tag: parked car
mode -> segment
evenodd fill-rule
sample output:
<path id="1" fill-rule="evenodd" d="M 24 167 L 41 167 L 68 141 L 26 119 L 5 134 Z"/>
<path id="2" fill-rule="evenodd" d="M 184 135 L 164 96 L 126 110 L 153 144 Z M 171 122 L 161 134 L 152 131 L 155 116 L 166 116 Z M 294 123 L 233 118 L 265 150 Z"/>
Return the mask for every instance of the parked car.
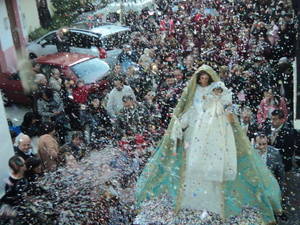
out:
<path id="1" fill-rule="evenodd" d="M 18 103 L 28 104 L 31 102 L 30 95 L 29 93 L 26 94 L 23 88 L 23 86 L 20 78 L 19 73 L 4 73 L 0 74 L 0 90 L 4 104 L 7 105 L 11 102 Z"/>
<path id="2" fill-rule="evenodd" d="M 130 29 L 129 27 L 119 26 L 112 24 L 106 24 L 95 27 L 89 30 L 87 29 L 78 29 L 81 28 L 89 28 L 83 24 L 79 23 L 75 25 L 80 28 L 68 28 L 66 32 L 68 36 L 68 43 L 70 47 L 70 52 L 74 52 L 92 55 L 100 58 L 104 60 L 112 67 L 117 61 L 117 57 L 121 52 L 121 46 L 127 42 Z M 41 56 L 58 52 L 56 44 L 58 40 L 57 33 L 57 29 L 32 42 L 27 45 L 27 49 L 29 56 L 32 59 Z"/>
<path id="3" fill-rule="evenodd" d="M 42 73 L 49 77 L 52 69 L 57 68 L 61 73 L 64 78 L 68 78 L 75 81 L 75 82 L 79 79 L 84 81 L 86 85 L 95 85 L 95 89 L 100 90 L 104 90 L 108 88 L 109 83 L 107 79 L 109 74 L 110 68 L 108 64 L 104 61 L 95 56 L 85 54 L 77 53 L 61 52 L 40 57 L 34 60 L 41 65 L 41 69 Z"/>
<path id="4" fill-rule="evenodd" d="M 59 69 L 63 78 L 68 78 L 74 80 L 75 82 L 79 79 L 83 80 L 86 85 L 92 85 L 92 90 L 96 91 L 100 95 L 105 95 L 110 88 L 109 83 L 108 77 L 110 69 L 109 65 L 104 61 L 95 56 L 77 53 L 58 53 L 52 54 L 46 56 L 42 56 L 34 60 L 41 65 L 41 70 L 48 78 L 53 67 Z M 19 74 L 20 73 L 16 73 L 10 74 L 6 73 L 4 74 L 0 74 L 0 87 L 1 93 L 6 104 L 12 102 L 21 104 L 30 105 L 32 101 L 30 93 L 25 93 Z"/>

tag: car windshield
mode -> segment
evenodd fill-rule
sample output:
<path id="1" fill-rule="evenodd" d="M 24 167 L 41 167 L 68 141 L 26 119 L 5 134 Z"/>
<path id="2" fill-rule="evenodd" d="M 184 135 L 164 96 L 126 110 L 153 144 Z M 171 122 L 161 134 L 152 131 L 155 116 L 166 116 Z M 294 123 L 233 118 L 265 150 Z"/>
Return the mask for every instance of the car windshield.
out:
<path id="1" fill-rule="evenodd" d="M 77 75 L 79 79 L 81 79 L 86 83 L 92 83 L 102 79 L 106 76 L 108 71 L 109 71 L 109 67 L 108 64 L 98 58 L 93 58 L 77 64 L 71 67 L 72 71 Z"/>

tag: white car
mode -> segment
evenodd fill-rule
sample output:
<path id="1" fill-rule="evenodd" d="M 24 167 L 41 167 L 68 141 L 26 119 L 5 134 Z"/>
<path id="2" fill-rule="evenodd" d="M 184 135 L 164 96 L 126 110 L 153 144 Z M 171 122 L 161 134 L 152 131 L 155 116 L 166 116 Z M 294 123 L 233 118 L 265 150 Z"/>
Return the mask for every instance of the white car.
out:
<path id="1" fill-rule="evenodd" d="M 127 43 L 129 38 L 130 28 L 128 27 L 120 26 L 112 24 L 107 24 L 95 27 L 89 30 L 85 29 L 71 28 L 67 28 L 70 52 L 74 52 L 92 55 L 101 58 L 107 62 L 112 67 L 117 61 L 117 56 L 121 53 L 123 44 Z M 27 47 L 28 54 L 30 59 L 36 58 L 40 56 L 51 54 L 58 52 L 56 44 L 58 40 L 57 37 L 57 29 L 28 44 Z M 80 27 L 80 24 L 76 25 Z"/>

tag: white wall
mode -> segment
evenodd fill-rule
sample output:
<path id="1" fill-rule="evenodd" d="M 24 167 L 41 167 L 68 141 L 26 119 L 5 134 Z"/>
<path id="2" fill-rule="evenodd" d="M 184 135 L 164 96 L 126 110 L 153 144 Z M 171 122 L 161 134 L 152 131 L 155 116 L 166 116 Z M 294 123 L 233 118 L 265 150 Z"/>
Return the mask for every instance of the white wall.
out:
<path id="1" fill-rule="evenodd" d="M 9 19 L 7 13 L 7 9 L 4 0 L 0 0 L 0 39 L 2 51 L 4 51 L 13 46 L 13 41 L 10 29 L 10 24 Z"/>
<path id="2" fill-rule="evenodd" d="M 20 16 L 24 34 L 25 37 L 27 37 L 29 33 L 36 29 L 40 27 L 40 25 L 37 8 L 36 4 L 36 0 L 18 0 L 18 4 L 20 12 Z"/>
<path id="3" fill-rule="evenodd" d="M 0 149 L 0 195 L 1 197 L 4 190 L 4 184 L 9 175 L 9 171 L 8 162 L 9 158 L 13 156 L 14 153 L 11 139 L 7 122 L 6 117 L 5 111 L 1 95 L 0 96 L 0 122 L 1 126 L 0 133 L 0 144 L 1 142 Z"/>

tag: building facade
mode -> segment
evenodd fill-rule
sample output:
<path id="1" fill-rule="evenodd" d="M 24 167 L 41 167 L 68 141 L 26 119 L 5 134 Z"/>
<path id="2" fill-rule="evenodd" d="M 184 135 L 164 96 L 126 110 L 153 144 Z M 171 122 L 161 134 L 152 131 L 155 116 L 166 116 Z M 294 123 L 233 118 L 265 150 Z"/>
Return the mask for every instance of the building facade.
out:
<path id="1" fill-rule="evenodd" d="M 17 69 L 18 57 L 20 50 L 25 48 L 28 38 L 27 38 L 29 33 L 40 27 L 40 24 L 37 7 L 37 2 L 40 0 L 0 0 L 0 73 L 11 72 L 15 72 Z M 53 13 L 53 8 L 50 0 L 47 0 L 49 10 Z"/>

